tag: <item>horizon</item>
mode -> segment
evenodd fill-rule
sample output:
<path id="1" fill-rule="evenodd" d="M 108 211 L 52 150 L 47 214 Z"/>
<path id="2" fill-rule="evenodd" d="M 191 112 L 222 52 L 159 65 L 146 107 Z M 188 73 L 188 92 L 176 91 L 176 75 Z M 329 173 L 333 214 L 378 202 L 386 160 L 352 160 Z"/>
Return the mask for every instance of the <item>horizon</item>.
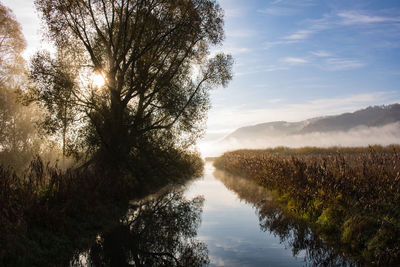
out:
<path id="1" fill-rule="evenodd" d="M 212 140 L 207 143 L 203 143 L 202 151 L 204 157 L 213 157 L 221 155 L 225 152 L 240 149 L 266 149 L 280 147 L 296 148 L 313 147 L 321 147 L 325 148 L 338 147 L 350 147 L 385 146 L 398 144 L 400 139 L 400 120 L 392 118 L 393 114 L 398 114 L 400 103 L 394 103 L 386 105 L 378 105 L 370 106 L 350 112 L 331 115 L 314 117 L 298 121 L 273 121 L 240 127 L 216 140 Z M 371 112 L 371 110 L 376 114 L 372 113 L 366 122 L 365 112 Z M 389 113 L 382 114 L 387 109 Z"/>
<path id="2" fill-rule="evenodd" d="M 400 33 L 400 1 L 366 1 L 362 0 L 344 1 L 317 1 L 313 0 L 301 1 L 274 0 L 269 1 L 253 0 L 244 2 L 236 0 L 222 0 L 218 1 L 225 13 L 225 40 L 223 46 L 214 48 L 211 54 L 221 50 L 232 54 L 235 61 L 233 79 L 227 88 L 219 88 L 212 91 L 210 96 L 212 107 L 208 115 L 206 135 L 198 142 L 200 148 L 206 144 L 211 144 L 238 128 L 273 121 L 299 121 L 316 117 L 336 115 L 376 105 L 385 105 L 400 102 L 400 91 L 397 85 L 400 81 Z M 22 26 L 28 45 L 23 56 L 28 60 L 38 48 L 51 49 L 51 45 L 41 40 L 40 22 L 33 5 L 33 1 L 15 0 L 4 0 L 4 4 L 11 9 Z"/>

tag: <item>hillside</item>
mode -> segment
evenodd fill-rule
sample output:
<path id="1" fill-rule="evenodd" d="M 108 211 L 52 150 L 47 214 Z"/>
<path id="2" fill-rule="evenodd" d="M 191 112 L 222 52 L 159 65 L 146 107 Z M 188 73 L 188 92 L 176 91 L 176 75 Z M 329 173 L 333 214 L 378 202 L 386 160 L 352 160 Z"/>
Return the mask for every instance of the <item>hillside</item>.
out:
<path id="1" fill-rule="evenodd" d="M 396 104 L 389 105 L 368 107 L 351 113 L 346 113 L 338 115 L 313 118 L 298 122 L 294 122 L 278 121 L 259 124 L 240 128 L 235 131 L 223 139 L 220 143 L 227 143 L 231 142 L 240 143 L 247 143 L 250 141 L 260 141 L 264 140 L 295 136 L 302 136 L 310 134 L 326 134 L 339 132 L 342 134 L 353 132 L 358 129 L 362 129 L 366 130 L 371 129 L 375 130 L 384 126 L 392 124 L 400 123 L 400 104 Z"/>

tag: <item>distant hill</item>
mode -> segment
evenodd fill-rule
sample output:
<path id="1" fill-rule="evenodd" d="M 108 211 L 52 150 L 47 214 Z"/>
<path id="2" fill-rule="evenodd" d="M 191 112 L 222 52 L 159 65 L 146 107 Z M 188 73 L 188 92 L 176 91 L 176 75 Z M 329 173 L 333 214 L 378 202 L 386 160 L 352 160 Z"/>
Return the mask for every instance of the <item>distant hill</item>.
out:
<path id="1" fill-rule="evenodd" d="M 245 143 L 251 140 L 265 140 L 269 138 L 277 138 L 304 135 L 314 133 L 331 133 L 338 132 L 345 133 L 361 127 L 367 129 L 380 127 L 391 124 L 400 122 L 400 104 L 391 104 L 393 105 L 377 106 L 370 107 L 350 113 L 346 113 L 339 115 L 314 118 L 298 122 L 292 122 L 278 121 L 259 124 L 252 126 L 243 127 L 238 129 L 223 139 L 221 143 L 227 143 L 233 141 L 237 143 Z"/>

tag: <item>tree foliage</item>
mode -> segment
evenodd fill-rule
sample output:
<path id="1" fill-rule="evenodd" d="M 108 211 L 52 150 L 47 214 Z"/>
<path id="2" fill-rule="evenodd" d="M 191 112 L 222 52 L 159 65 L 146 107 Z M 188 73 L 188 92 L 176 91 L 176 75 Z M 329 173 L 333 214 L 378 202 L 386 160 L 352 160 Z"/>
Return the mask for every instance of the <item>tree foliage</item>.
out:
<path id="1" fill-rule="evenodd" d="M 17 21 L 12 11 L 0 3 L 0 162 L 6 165 L 12 164 L 17 169 L 25 164 L 31 153 L 34 140 L 34 127 L 31 114 L 28 109 L 17 102 L 17 92 L 26 81 L 25 62 L 21 54 L 25 48 L 26 43 L 22 33 L 20 24 Z"/>
<path id="2" fill-rule="evenodd" d="M 31 70 L 30 77 L 33 82 L 31 85 L 30 91 L 26 98 L 27 102 L 34 102 L 39 103 L 42 108 L 46 111 L 40 123 L 41 128 L 45 130 L 48 134 L 52 134 L 62 139 L 62 151 L 63 157 L 71 151 L 69 148 L 67 152 L 68 141 L 74 139 L 74 125 L 78 120 L 78 113 L 75 109 L 76 102 L 74 100 L 73 95 L 76 90 L 77 70 L 72 67 L 69 63 L 72 59 L 59 50 L 55 58 L 45 51 L 39 52 L 31 59 Z"/>
<path id="3" fill-rule="evenodd" d="M 86 120 L 86 127 L 82 132 L 85 136 L 84 147 L 91 148 L 103 155 L 107 155 L 107 161 L 120 162 L 138 154 L 143 146 L 156 147 L 160 149 L 176 147 L 188 147 L 200 133 L 209 106 L 208 91 L 215 86 L 225 86 L 231 78 L 232 59 L 230 55 L 218 54 L 210 59 L 210 46 L 220 44 L 223 39 L 223 13 L 217 2 L 210 0 L 165 0 L 161 1 L 141 0 L 78 0 L 72 1 L 50 0 L 36 0 L 36 5 L 47 25 L 49 37 L 58 48 L 80 50 L 79 63 L 75 62 L 79 74 L 88 77 L 95 72 L 104 76 L 106 83 L 101 89 L 90 86 L 90 81 L 82 82 L 73 94 L 75 106 Z"/>
<path id="4" fill-rule="evenodd" d="M 21 55 L 26 46 L 26 42 L 22 33 L 21 27 L 11 10 L 0 3 L 0 84 L 12 84 L 18 82 L 18 76 L 23 72 L 24 60 Z"/>

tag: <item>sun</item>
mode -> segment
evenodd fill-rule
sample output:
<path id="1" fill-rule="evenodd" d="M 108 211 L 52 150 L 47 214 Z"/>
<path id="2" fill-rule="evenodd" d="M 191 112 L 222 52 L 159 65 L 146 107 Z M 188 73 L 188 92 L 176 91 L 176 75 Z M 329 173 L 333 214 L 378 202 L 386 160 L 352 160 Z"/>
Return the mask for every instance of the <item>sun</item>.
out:
<path id="1" fill-rule="evenodd" d="M 95 87 L 100 87 L 104 86 L 105 82 L 104 76 L 102 74 L 98 73 L 93 73 L 91 76 L 91 78 L 92 82 Z"/>

